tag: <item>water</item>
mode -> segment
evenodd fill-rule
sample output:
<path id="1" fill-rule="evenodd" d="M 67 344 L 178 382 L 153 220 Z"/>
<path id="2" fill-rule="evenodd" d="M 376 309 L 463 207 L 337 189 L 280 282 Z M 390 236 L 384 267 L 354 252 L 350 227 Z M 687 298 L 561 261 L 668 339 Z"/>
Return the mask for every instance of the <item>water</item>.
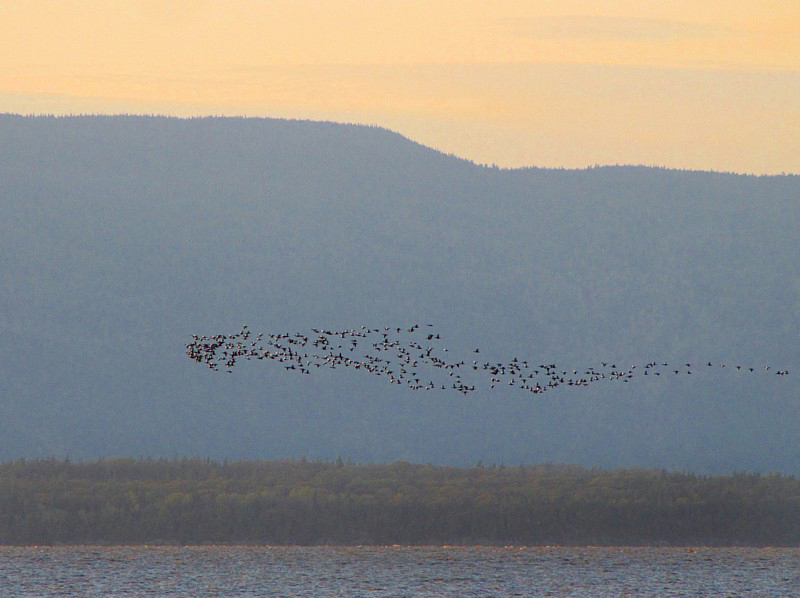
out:
<path id="1" fill-rule="evenodd" d="M 787 596 L 800 594 L 800 549 L 650 548 L 321 547 L 157 547 L 0 547 L 0 596 L 261 596 L 265 595 L 288 596 L 611 596 L 627 595 L 676 596 Z"/>

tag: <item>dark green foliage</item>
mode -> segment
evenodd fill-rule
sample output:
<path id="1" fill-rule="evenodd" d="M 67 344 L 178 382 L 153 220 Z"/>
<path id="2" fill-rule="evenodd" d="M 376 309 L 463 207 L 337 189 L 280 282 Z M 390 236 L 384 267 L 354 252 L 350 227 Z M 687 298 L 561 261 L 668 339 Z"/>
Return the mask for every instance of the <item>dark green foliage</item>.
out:
<path id="1" fill-rule="evenodd" d="M 488 467 L 458 468 L 408 464 L 372 465 L 295 461 L 217 463 L 200 459 L 168 460 L 111 459 L 79 464 L 56 460 L 20 461 L 0 465 L 0 544 L 178 543 L 329 544 L 699 545 L 796 545 L 800 543 L 800 479 L 785 476 L 740 474 L 712 477 L 638 469 L 595 470 L 572 466 Z"/>

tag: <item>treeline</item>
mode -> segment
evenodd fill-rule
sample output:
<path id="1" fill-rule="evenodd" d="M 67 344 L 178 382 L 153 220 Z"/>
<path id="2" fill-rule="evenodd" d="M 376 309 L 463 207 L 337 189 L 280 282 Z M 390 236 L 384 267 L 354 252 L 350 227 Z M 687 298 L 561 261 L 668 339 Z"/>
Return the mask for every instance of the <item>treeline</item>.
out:
<path id="1" fill-rule="evenodd" d="M 0 545 L 192 543 L 319 544 L 711 545 L 800 546 L 800 479 L 778 475 L 739 474 L 710 477 L 641 469 L 594 470 L 575 466 L 483 467 L 460 468 L 400 463 L 381 465 L 295 461 L 219 463 L 201 459 L 165 460 L 107 459 L 84 464 L 58 460 L 17 461 L 0 464 Z"/>

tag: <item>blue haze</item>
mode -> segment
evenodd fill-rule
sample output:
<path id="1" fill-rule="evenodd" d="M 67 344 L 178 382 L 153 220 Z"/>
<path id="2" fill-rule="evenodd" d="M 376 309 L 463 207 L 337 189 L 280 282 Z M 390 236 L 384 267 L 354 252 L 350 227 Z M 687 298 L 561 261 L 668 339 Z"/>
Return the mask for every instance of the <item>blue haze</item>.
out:
<path id="1" fill-rule="evenodd" d="M 315 122 L 232 118 L 181 119 L 117 116 L 55 118 L 0 116 L 0 457 L 206 456 L 218 459 L 337 458 L 362 462 L 399 460 L 451 464 L 565 462 L 587 465 L 665 467 L 709 473 L 742 470 L 800 473 L 800 176 L 758 177 L 637 167 L 607 167 L 584 170 L 496 170 L 439 153 L 381 128 Z M 191 334 L 233 333 L 244 324 L 263 332 L 393 325 L 434 322 L 445 345 L 469 358 L 474 346 L 488 362 L 518 358 L 580 369 L 603 361 L 738 364 L 758 366 L 758 376 L 711 367 L 700 375 L 595 385 L 534 396 L 509 389 L 465 397 L 450 392 L 415 392 L 355 372 L 336 370 L 300 378 L 263 362 L 241 364 L 231 375 L 212 372 L 186 359 L 183 349 Z M 762 373 L 765 364 L 793 372 L 785 377 Z"/>

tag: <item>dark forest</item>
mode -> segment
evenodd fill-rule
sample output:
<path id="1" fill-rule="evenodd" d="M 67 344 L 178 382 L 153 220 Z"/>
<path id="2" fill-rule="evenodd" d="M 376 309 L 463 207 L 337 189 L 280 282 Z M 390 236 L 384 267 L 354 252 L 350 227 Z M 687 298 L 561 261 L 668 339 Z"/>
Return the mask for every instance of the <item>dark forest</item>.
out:
<path id="1" fill-rule="evenodd" d="M 0 545 L 113 544 L 155 544 L 444 545 L 622 545 L 797 546 L 800 542 L 800 480 L 792 476 L 748 474 L 705 476 L 656 470 L 634 469 L 598 470 L 566 465 L 445 467 L 398 462 L 384 465 L 357 465 L 343 462 L 275 461 L 221 463 L 202 459 L 158 460 L 125 458 L 82 463 L 50 459 L 0 463 Z"/>

